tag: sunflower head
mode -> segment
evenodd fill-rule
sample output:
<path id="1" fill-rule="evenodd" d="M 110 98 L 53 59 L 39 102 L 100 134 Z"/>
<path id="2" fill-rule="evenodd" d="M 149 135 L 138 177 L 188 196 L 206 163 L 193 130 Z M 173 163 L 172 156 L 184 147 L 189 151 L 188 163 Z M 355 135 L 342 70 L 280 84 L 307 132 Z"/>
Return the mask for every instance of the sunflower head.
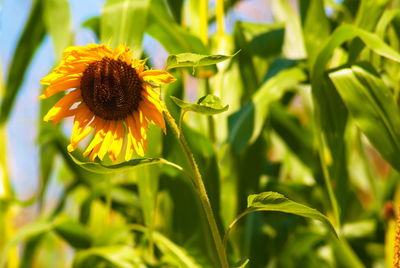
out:
<path id="1" fill-rule="evenodd" d="M 75 117 L 68 151 L 73 151 L 81 141 L 93 132 L 94 134 L 84 153 L 93 162 L 97 156 L 101 161 L 107 153 L 111 160 L 115 162 L 125 146 L 125 160 L 130 160 L 134 151 L 141 157 L 146 149 L 146 134 L 149 121 L 162 128 L 165 134 L 165 124 L 163 116 L 164 105 L 161 101 L 157 85 L 171 83 L 176 79 L 167 72 L 162 70 L 148 70 L 143 60 L 133 59 L 131 51 L 124 45 L 120 45 L 114 50 L 104 45 L 90 44 L 84 47 L 76 46 L 67 48 L 64 52 L 64 56 L 59 65 L 48 75 L 41 80 L 42 84 L 48 85 L 44 92 L 39 98 L 44 99 L 62 91 L 72 89 L 55 104 L 44 117 L 45 122 L 51 120 L 55 123 L 66 117 Z"/>

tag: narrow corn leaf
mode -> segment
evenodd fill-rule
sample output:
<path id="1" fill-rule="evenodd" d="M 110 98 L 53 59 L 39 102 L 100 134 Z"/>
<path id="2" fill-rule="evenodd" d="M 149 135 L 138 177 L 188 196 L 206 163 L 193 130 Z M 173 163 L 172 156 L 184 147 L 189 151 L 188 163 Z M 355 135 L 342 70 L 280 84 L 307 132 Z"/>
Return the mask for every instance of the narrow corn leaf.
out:
<path id="1" fill-rule="evenodd" d="M 262 193 L 248 196 L 248 204 L 247 206 L 249 211 L 253 210 L 256 211 L 275 211 L 298 215 L 304 217 L 320 221 L 325 225 L 330 232 L 337 236 L 336 232 L 332 224 L 327 217 L 322 214 L 318 211 L 307 206 L 298 203 L 291 200 L 287 198 L 283 195 L 275 192 L 264 192 Z"/>
<path id="2" fill-rule="evenodd" d="M 136 56 L 140 56 L 142 49 L 142 42 L 143 36 L 147 23 L 148 12 L 151 0 L 108 0 L 103 7 L 100 23 L 101 43 L 110 44 L 113 48 L 124 42 L 128 47 L 135 48 L 134 52 Z"/>
<path id="3" fill-rule="evenodd" d="M 159 41 L 168 52 L 172 54 L 176 54 L 186 52 L 190 52 L 202 54 L 208 54 L 208 51 L 204 45 L 199 38 L 189 33 L 183 28 L 178 24 L 175 21 L 168 12 L 166 6 L 162 0 L 152 0 L 149 15 L 148 26 L 145 31 L 154 38 Z"/>
<path id="4" fill-rule="evenodd" d="M 239 263 L 232 266 L 234 268 L 243 268 L 247 267 L 247 263 L 248 264 L 250 260 L 247 258 L 244 259 L 239 262 Z"/>
<path id="5" fill-rule="evenodd" d="M 304 43 L 303 34 L 300 20 L 299 16 L 291 5 L 289 1 L 283 0 L 272 1 L 272 10 L 275 17 L 277 21 L 281 21 L 285 23 L 285 35 L 283 49 L 285 56 L 290 59 L 299 59 L 306 58 L 307 54 Z"/>
<path id="6" fill-rule="evenodd" d="M 51 35 L 54 46 L 56 57 L 58 60 L 62 56 L 62 52 L 67 46 L 71 45 L 72 41 L 71 22 L 70 15 L 70 11 L 69 4 L 67 0 L 44 0 L 44 10 L 43 14 L 44 18 L 44 22 L 48 33 Z"/>
<path id="7" fill-rule="evenodd" d="M 100 17 L 95 16 L 88 19 L 82 23 L 82 27 L 85 28 L 92 30 L 92 31 L 95 35 L 98 41 L 99 39 L 100 41 Z"/>
<path id="8" fill-rule="evenodd" d="M 360 28 L 370 31 L 372 31 L 380 18 L 381 18 L 383 12 L 390 1 L 391 0 L 364 0 L 360 1 L 360 7 L 359 7 L 355 21 L 355 25 Z"/>
<path id="9" fill-rule="evenodd" d="M 330 31 L 330 24 L 328 19 L 325 13 L 323 0 L 316 0 L 312 1 L 309 1 L 309 5 L 307 11 L 304 24 L 304 38 L 308 56 L 309 57 L 308 62 L 310 67 L 312 67 L 315 60 L 321 47 L 324 43 L 329 37 Z"/>
<path id="10" fill-rule="evenodd" d="M 19 229 L 14 235 L 7 243 L 4 249 L 0 254 L 0 267 L 5 267 L 5 263 L 7 262 L 8 251 L 9 252 L 11 248 L 15 246 L 22 241 L 29 238 L 49 231 L 52 229 L 53 225 L 51 222 L 42 220 L 41 220 L 34 222 L 27 225 Z"/>
<path id="11" fill-rule="evenodd" d="M 329 75 L 348 109 L 352 115 L 360 129 L 363 131 L 370 141 L 387 161 L 396 169 L 400 171 L 400 163 L 398 159 L 398 153 L 400 150 L 400 119 L 399 110 L 391 95 L 391 91 L 383 82 L 380 78 L 357 65 L 352 67 L 339 70 Z"/>
<path id="12" fill-rule="evenodd" d="M 376 34 L 370 33 L 354 26 L 348 25 L 344 25 L 337 28 L 320 52 L 315 63 L 313 70 L 313 81 L 318 83 L 320 78 L 323 75 L 326 65 L 332 54 L 335 49 L 343 44 L 343 43 L 356 37 L 359 37 L 365 44 L 365 45 L 376 53 L 387 58 L 400 62 L 400 54 L 392 48 L 386 44 Z"/>
<path id="13" fill-rule="evenodd" d="M 167 60 L 166 70 L 167 69 L 177 68 L 184 67 L 194 67 L 212 65 L 226 60 L 231 58 L 237 54 L 231 55 L 202 55 L 190 53 L 182 53 L 180 54 L 174 55 L 170 55 Z"/>
<path id="14" fill-rule="evenodd" d="M 153 232 L 156 213 L 156 209 L 157 197 L 159 186 L 159 182 L 161 170 L 158 166 L 151 165 L 146 165 L 139 169 L 134 169 L 129 172 L 129 176 L 140 178 L 137 183 L 140 201 L 144 217 L 145 223 L 148 228 L 147 238 L 149 239 L 149 244 L 153 246 Z M 156 156 L 161 155 L 162 149 L 162 144 L 160 143 L 162 132 L 158 127 L 152 126 L 149 129 L 148 151 L 145 153 L 148 155 L 152 155 Z"/>
<path id="15" fill-rule="evenodd" d="M 325 75 L 326 66 L 335 49 L 339 47 L 345 42 L 353 39 L 357 37 L 364 42 L 366 46 L 378 54 L 393 60 L 400 61 L 400 54 L 388 46 L 376 35 L 351 25 L 344 25 L 337 28 L 320 51 L 315 61 L 311 78 L 313 99 L 316 118 L 316 125 L 318 132 L 323 134 L 332 159 L 334 164 L 330 167 L 330 175 L 337 185 L 341 185 L 347 190 L 350 188 L 345 186 L 348 182 L 348 177 L 346 168 L 344 164 L 346 161 L 346 147 L 343 137 L 347 119 L 347 110 L 329 78 Z M 347 199 L 346 191 L 336 191 L 337 198 L 342 206 L 342 214 L 346 214 L 346 207 L 349 203 Z"/>
<path id="16" fill-rule="evenodd" d="M 221 113 L 228 110 L 229 106 L 229 105 L 224 106 L 221 104 L 221 100 L 216 96 L 211 94 L 207 94 L 209 95 L 204 96 L 197 101 L 197 103 L 189 103 L 181 100 L 173 96 L 171 96 L 171 98 L 182 110 L 187 111 L 191 111 L 207 115 L 212 115 L 216 114 Z"/>
<path id="17" fill-rule="evenodd" d="M 116 267 L 121 268 L 142 267 L 144 265 L 139 254 L 139 251 L 135 251 L 132 247 L 125 245 L 113 245 L 109 246 L 91 248 L 86 250 L 79 251 L 75 256 L 73 263 L 73 268 L 84 268 L 94 264 L 92 263 L 94 262 L 96 267 L 101 265 L 101 260 L 94 261 L 93 257 L 97 257 L 106 262 Z"/>
<path id="18" fill-rule="evenodd" d="M 155 243 L 164 254 L 169 255 L 175 260 L 183 267 L 191 267 L 195 268 L 197 267 L 201 267 L 192 256 L 189 255 L 186 249 L 176 244 L 168 238 L 162 234 L 154 230 L 153 234 L 153 238 Z M 147 232 L 148 228 L 138 225 L 134 225 L 132 229 L 143 232 Z"/>
<path id="19" fill-rule="evenodd" d="M 291 68 L 290 69 L 284 70 L 278 73 L 278 74 L 267 80 L 253 96 L 250 102 L 246 103 L 239 111 L 231 116 L 229 120 L 229 140 L 236 152 L 240 151 L 248 145 L 253 143 L 257 138 L 261 132 L 265 121 L 268 115 L 270 104 L 280 99 L 285 92 L 296 85 L 301 81 L 305 79 L 305 74 L 300 68 Z"/>
<path id="20" fill-rule="evenodd" d="M 6 82 L 6 90 L 1 102 L 0 113 L 0 124 L 4 123 L 8 118 L 15 101 L 29 65 L 36 51 L 44 38 L 45 32 L 45 27 L 42 19 L 43 5 L 43 1 L 38 1 L 34 2 L 31 12 L 21 36 L 20 37 L 10 65 Z"/>
<path id="21" fill-rule="evenodd" d="M 8 243 L 7 243 L 4 251 L 0 253 L 0 267 L 3 267 L 7 260 L 7 256 L 10 249 L 15 246 L 19 243 L 25 240 L 41 234 L 47 234 L 48 232 L 55 231 L 69 243 L 73 246 L 80 248 L 89 246 L 91 239 L 90 235 L 86 233 L 84 227 L 77 222 L 68 218 L 64 217 L 60 217 L 53 220 L 39 220 L 29 224 L 19 229 Z"/>
<path id="22" fill-rule="evenodd" d="M 74 220 L 66 220 L 58 224 L 54 227 L 55 232 L 71 245 L 73 247 L 79 249 L 84 248 L 88 248 L 91 244 L 92 240 L 90 235 L 86 232 L 85 228 L 78 222 Z"/>

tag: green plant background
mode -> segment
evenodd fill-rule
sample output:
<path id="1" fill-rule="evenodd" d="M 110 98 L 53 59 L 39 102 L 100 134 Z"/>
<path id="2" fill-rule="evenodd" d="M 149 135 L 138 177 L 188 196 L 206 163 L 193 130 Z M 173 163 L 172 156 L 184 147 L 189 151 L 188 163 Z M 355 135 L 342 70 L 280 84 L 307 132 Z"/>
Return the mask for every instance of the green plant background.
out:
<path id="1" fill-rule="evenodd" d="M 275 22 L 265 24 L 237 20 L 232 31 L 213 29 L 219 18 L 215 11 L 216 1 L 190 0 L 106 0 L 99 16 L 89 19 L 81 26 L 92 30 L 98 41 L 113 46 L 123 42 L 133 48 L 137 57 L 153 56 L 142 46 L 144 34 L 151 36 L 171 55 L 167 64 L 177 81 L 161 89 L 164 101 L 174 118 L 179 121 L 180 108 L 189 105 L 192 110 L 185 113 L 182 129 L 198 163 L 222 235 L 229 230 L 225 240 L 229 264 L 240 267 L 391 267 L 395 229 L 393 213 L 400 204 L 400 133 L 399 92 L 400 0 L 328 0 L 268 1 Z M 74 33 L 71 29 L 72 14 L 68 0 L 34 0 L 27 20 L 16 47 L 1 84 L 0 127 L 0 161 L 2 190 L 0 194 L 0 267 L 218 267 L 218 258 L 200 202 L 190 181 L 174 167 L 156 161 L 149 165 L 141 165 L 147 161 L 129 161 L 111 169 L 98 164 L 83 163 L 80 152 L 69 155 L 66 150 L 68 136 L 63 129 L 41 121 L 42 116 L 61 95 L 41 101 L 37 127 L 38 133 L 40 188 L 32 198 L 24 201 L 15 191 L 8 171 L 7 124 L 17 99 L 25 97 L 19 93 L 30 63 L 47 35 L 51 38 L 57 61 L 66 47 L 74 44 Z M 147 158 L 162 158 L 188 169 L 184 156 L 171 130 L 165 135 L 155 127 L 150 127 Z M 211 116 L 196 106 L 178 102 L 176 98 L 190 102 L 207 94 L 214 94 L 221 99 L 220 110 L 229 110 Z M 64 188 L 53 206 L 47 206 L 50 180 L 59 180 Z M 206 55 L 235 55 L 213 65 L 218 57 L 208 57 L 204 67 L 182 52 Z M 246 0 L 224 0 L 225 20 L 235 7 Z M 33 220 L 19 225 L 17 219 L 32 206 L 34 210 Z M 180 56 L 190 62 L 177 67 Z M 204 24 L 210 28 L 209 34 L 200 28 Z M 205 1 L 206 17 L 200 10 Z M 17 168 L 25 168 L 22 161 Z"/>

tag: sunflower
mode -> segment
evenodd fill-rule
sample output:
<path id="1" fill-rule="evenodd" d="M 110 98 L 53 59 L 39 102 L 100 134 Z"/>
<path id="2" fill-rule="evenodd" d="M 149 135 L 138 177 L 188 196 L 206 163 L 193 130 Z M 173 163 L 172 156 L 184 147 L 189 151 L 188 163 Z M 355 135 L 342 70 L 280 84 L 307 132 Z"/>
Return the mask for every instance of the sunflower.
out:
<path id="1" fill-rule="evenodd" d="M 41 80 L 42 84 L 49 85 L 39 99 L 45 99 L 61 91 L 68 91 L 48 112 L 44 117 L 45 121 L 53 120 L 54 124 L 67 117 L 74 117 L 74 122 L 70 142 L 67 148 L 69 152 L 74 151 L 79 143 L 93 131 L 94 135 L 83 154 L 85 157 L 89 156 L 90 161 L 94 161 L 97 156 L 101 161 L 107 153 L 112 162 L 115 162 L 125 146 L 125 161 L 131 160 L 134 150 L 139 156 L 143 156 L 146 149 L 146 134 L 149 120 L 166 132 L 163 114 L 165 107 L 160 99 L 160 94 L 157 89 L 158 85 L 170 83 L 177 79 L 164 70 L 148 70 L 144 60 L 133 59 L 131 50 L 123 44 L 113 50 L 104 45 L 94 44 L 89 44 L 85 46 L 72 46 L 65 50 L 60 64 L 49 74 Z"/>

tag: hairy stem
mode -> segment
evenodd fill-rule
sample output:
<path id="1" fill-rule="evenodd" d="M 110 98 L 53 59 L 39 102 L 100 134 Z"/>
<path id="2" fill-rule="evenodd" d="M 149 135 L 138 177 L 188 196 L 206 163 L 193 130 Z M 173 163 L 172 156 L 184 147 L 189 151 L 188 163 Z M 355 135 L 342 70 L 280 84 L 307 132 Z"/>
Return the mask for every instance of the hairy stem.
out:
<path id="1" fill-rule="evenodd" d="M 192 170 L 192 181 L 199 195 L 200 200 L 208 222 L 220 262 L 222 268 L 227 268 L 229 267 L 226 255 L 218 228 L 211 206 L 201 175 L 196 162 L 192 153 L 183 134 L 180 130 L 172 116 L 170 114 L 168 110 L 165 111 L 167 120 L 173 131 L 179 141 Z"/>

